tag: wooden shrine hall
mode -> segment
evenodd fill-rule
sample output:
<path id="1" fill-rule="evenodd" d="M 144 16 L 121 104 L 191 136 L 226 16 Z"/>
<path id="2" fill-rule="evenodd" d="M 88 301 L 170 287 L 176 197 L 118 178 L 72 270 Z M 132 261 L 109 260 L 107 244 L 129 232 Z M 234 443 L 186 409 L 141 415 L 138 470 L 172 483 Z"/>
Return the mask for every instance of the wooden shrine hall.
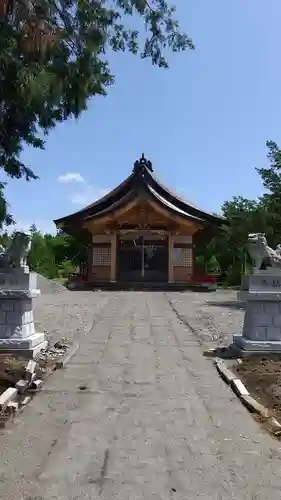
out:
<path id="1" fill-rule="evenodd" d="M 123 284 L 127 283 L 149 283 L 192 284 L 196 273 L 196 245 L 203 239 L 210 239 L 214 233 L 222 228 L 225 222 L 223 218 L 205 212 L 176 195 L 158 181 L 153 172 L 152 164 L 143 156 L 135 162 L 132 173 L 121 184 L 97 201 L 77 212 L 54 221 L 58 229 L 77 238 L 89 247 L 89 257 L 87 269 L 87 281 L 94 285 L 109 283 Z"/>

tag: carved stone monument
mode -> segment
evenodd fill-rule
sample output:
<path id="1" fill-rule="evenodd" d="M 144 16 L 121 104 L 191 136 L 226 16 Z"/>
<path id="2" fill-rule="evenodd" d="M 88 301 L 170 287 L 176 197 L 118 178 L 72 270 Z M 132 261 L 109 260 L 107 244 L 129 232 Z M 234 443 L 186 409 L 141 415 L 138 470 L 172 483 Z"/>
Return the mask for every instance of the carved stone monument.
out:
<path id="1" fill-rule="evenodd" d="M 250 234 L 248 238 L 248 250 L 251 257 L 255 264 L 253 274 L 242 277 L 241 289 L 237 297 L 246 303 L 246 309 L 242 335 L 234 335 L 233 340 L 233 347 L 236 348 L 241 356 L 248 356 L 252 354 L 281 353 L 281 257 L 280 244 L 275 251 L 268 246 L 264 233 L 259 233 L 255 234 Z"/>
<path id="2" fill-rule="evenodd" d="M 19 354 L 24 355 L 29 357 L 33 357 L 39 352 L 47 347 L 47 343 L 44 333 L 36 333 L 34 324 L 32 299 L 40 295 L 40 290 L 37 289 L 37 274 L 29 271 L 26 260 L 31 248 L 31 237 L 29 233 L 25 232 L 16 232 L 8 249 L 4 251 L 3 246 L 0 250 L 0 352 Z"/>

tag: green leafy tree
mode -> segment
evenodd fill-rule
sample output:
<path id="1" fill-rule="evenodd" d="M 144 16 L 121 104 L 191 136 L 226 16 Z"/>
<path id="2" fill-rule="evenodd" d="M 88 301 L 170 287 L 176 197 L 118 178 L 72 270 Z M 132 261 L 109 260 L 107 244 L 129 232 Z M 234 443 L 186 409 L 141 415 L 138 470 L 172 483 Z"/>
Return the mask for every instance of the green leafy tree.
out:
<path id="1" fill-rule="evenodd" d="M 258 172 L 261 177 L 266 193 L 262 196 L 261 201 L 268 215 L 267 235 L 270 244 L 277 245 L 281 240 L 281 151 L 276 143 L 272 141 L 267 141 L 268 152 L 267 157 L 269 161 L 269 166 L 265 168 L 257 169 Z"/>
<path id="2" fill-rule="evenodd" d="M 263 185 L 267 192 L 263 197 L 263 201 L 270 206 L 271 204 L 274 206 L 274 210 L 281 207 L 281 151 L 278 146 L 274 141 L 267 141 L 266 146 L 267 144 L 268 150 L 267 157 L 270 164 L 267 168 L 263 168 L 257 169 L 257 171 L 261 177 Z"/>
<path id="3" fill-rule="evenodd" d="M 32 235 L 32 242 L 31 249 L 30 253 L 28 257 L 28 264 L 32 270 L 49 278 L 55 278 L 58 274 L 58 267 L 55 261 L 55 257 L 51 247 L 47 240 L 39 231 L 35 231 Z"/>
<path id="4" fill-rule="evenodd" d="M 200 258 L 204 260 L 206 270 L 214 268 L 217 262 L 221 274 L 227 278 L 229 284 L 238 285 L 240 281 L 241 274 L 245 273 L 251 265 L 247 250 L 247 241 L 248 233 L 255 232 L 264 232 L 271 234 L 269 223 L 270 221 L 270 215 L 260 200 L 249 200 L 237 195 L 230 201 L 225 202 L 222 207 L 222 214 L 226 219 L 227 224 L 224 231 L 222 231 L 209 242 L 200 248 Z"/>
<path id="5" fill-rule="evenodd" d="M 8 209 L 8 205 L 4 195 L 4 190 L 5 184 L 1 182 L 0 183 L 0 230 L 5 226 L 3 225 L 8 226 L 14 223 L 13 216 L 9 213 Z"/>
<path id="6" fill-rule="evenodd" d="M 106 94 L 108 87 L 114 83 L 114 76 L 111 71 L 107 58 L 110 51 L 128 51 L 145 59 L 150 59 L 154 65 L 167 68 L 166 49 L 176 52 L 193 48 L 193 44 L 188 36 L 180 31 L 178 23 L 175 19 L 175 8 L 170 6 L 166 0 L 37 0 L 0 0 L 0 166 L 8 176 L 29 180 L 38 178 L 35 173 L 21 161 L 20 154 L 24 144 L 43 149 L 44 145 L 41 132 L 46 135 L 57 123 L 72 117 L 78 117 L 87 107 L 87 101 L 93 96 Z M 0 220 L 6 220 L 5 204 L 2 200 Z M 3 184 L 0 190 L 3 200 Z"/>
<path id="7" fill-rule="evenodd" d="M 70 274 L 72 274 L 74 270 L 74 266 L 72 261 L 68 260 L 63 260 L 65 261 L 62 261 L 58 268 L 58 271 L 59 277 L 67 279 L 68 278 Z"/>
<path id="8" fill-rule="evenodd" d="M 11 239 L 9 234 L 6 231 L 4 232 L 0 235 L 0 244 L 5 248 L 7 248 L 9 246 Z"/>
<path id="9" fill-rule="evenodd" d="M 88 248 L 72 237 L 60 232 L 55 235 L 45 234 L 44 235 L 36 228 L 35 224 L 31 224 L 30 231 L 32 235 L 32 242 L 31 251 L 28 258 L 29 265 L 32 270 L 52 279 L 56 277 L 63 277 L 67 278 L 74 270 L 78 266 L 82 263 L 86 263 L 88 258 Z"/>

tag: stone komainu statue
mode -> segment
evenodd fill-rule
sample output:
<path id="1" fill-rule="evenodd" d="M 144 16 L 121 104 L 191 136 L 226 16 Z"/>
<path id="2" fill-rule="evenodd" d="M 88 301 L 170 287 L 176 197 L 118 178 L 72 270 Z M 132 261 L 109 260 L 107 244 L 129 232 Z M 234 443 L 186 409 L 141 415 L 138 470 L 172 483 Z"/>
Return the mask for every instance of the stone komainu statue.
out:
<path id="1" fill-rule="evenodd" d="M 276 251 L 267 245 L 267 241 L 264 233 L 250 233 L 248 236 L 248 252 L 253 262 L 255 267 L 255 272 L 261 269 L 263 264 L 265 267 L 267 262 L 269 263 L 268 265 L 273 268 L 281 268 L 281 245 L 277 246 Z"/>
<path id="2" fill-rule="evenodd" d="M 2 268 L 6 266 L 11 267 L 21 267 L 27 265 L 27 257 L 31 249 L 31 234 L 28 232 L 24 232 L 18 231 L 13 234 L 12 240 L 10 244 L 6 250 L 1 246 L 0 251 L 0 265 Z"/>

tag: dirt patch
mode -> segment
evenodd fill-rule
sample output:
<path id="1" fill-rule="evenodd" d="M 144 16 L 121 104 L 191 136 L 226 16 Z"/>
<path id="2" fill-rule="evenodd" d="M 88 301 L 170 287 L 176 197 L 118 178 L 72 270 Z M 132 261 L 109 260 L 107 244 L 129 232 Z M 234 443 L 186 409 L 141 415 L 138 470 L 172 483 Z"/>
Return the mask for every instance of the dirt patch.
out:
<path id="1" fill-rule="evenodd" d="M 26 368 L 28 363 L 28 359 L 5 354 L 0 354 L 0 395 L 9 387 L 15 387 L 15 384 L 20 380 L 26 378 Z M 36 362 L 36 368 L 35 370 L 36 378 L 43 379 L 47 377 L 55 368 L 57 359 L 68 350 L 66 349 L 55 349 L 54 347 L 47 350 L 37 357 Z"/>
<path id="2" fill-rule="evenodd" d="M 0 355 L 0 394 L 5 391 L 8 387 L 12 386 L 13 387 L 19 379 L 23 378 L 25 372 L 25 368 L 27 364 L 27 359 L 15 359 L 14 357 L 6 355 Z"/>
<path id="3" fill-rule="evenodd" d="M 233 369 L 238 375 L 245 385 L 252 396 L 263 405 L 270 409 L 275 417 L 281 422 L 281 359 L 277 357 L 272 357 L 269 359 L 261 358 L 247 359 L 243 360 L 241 364 L 236 365 Z"/>

